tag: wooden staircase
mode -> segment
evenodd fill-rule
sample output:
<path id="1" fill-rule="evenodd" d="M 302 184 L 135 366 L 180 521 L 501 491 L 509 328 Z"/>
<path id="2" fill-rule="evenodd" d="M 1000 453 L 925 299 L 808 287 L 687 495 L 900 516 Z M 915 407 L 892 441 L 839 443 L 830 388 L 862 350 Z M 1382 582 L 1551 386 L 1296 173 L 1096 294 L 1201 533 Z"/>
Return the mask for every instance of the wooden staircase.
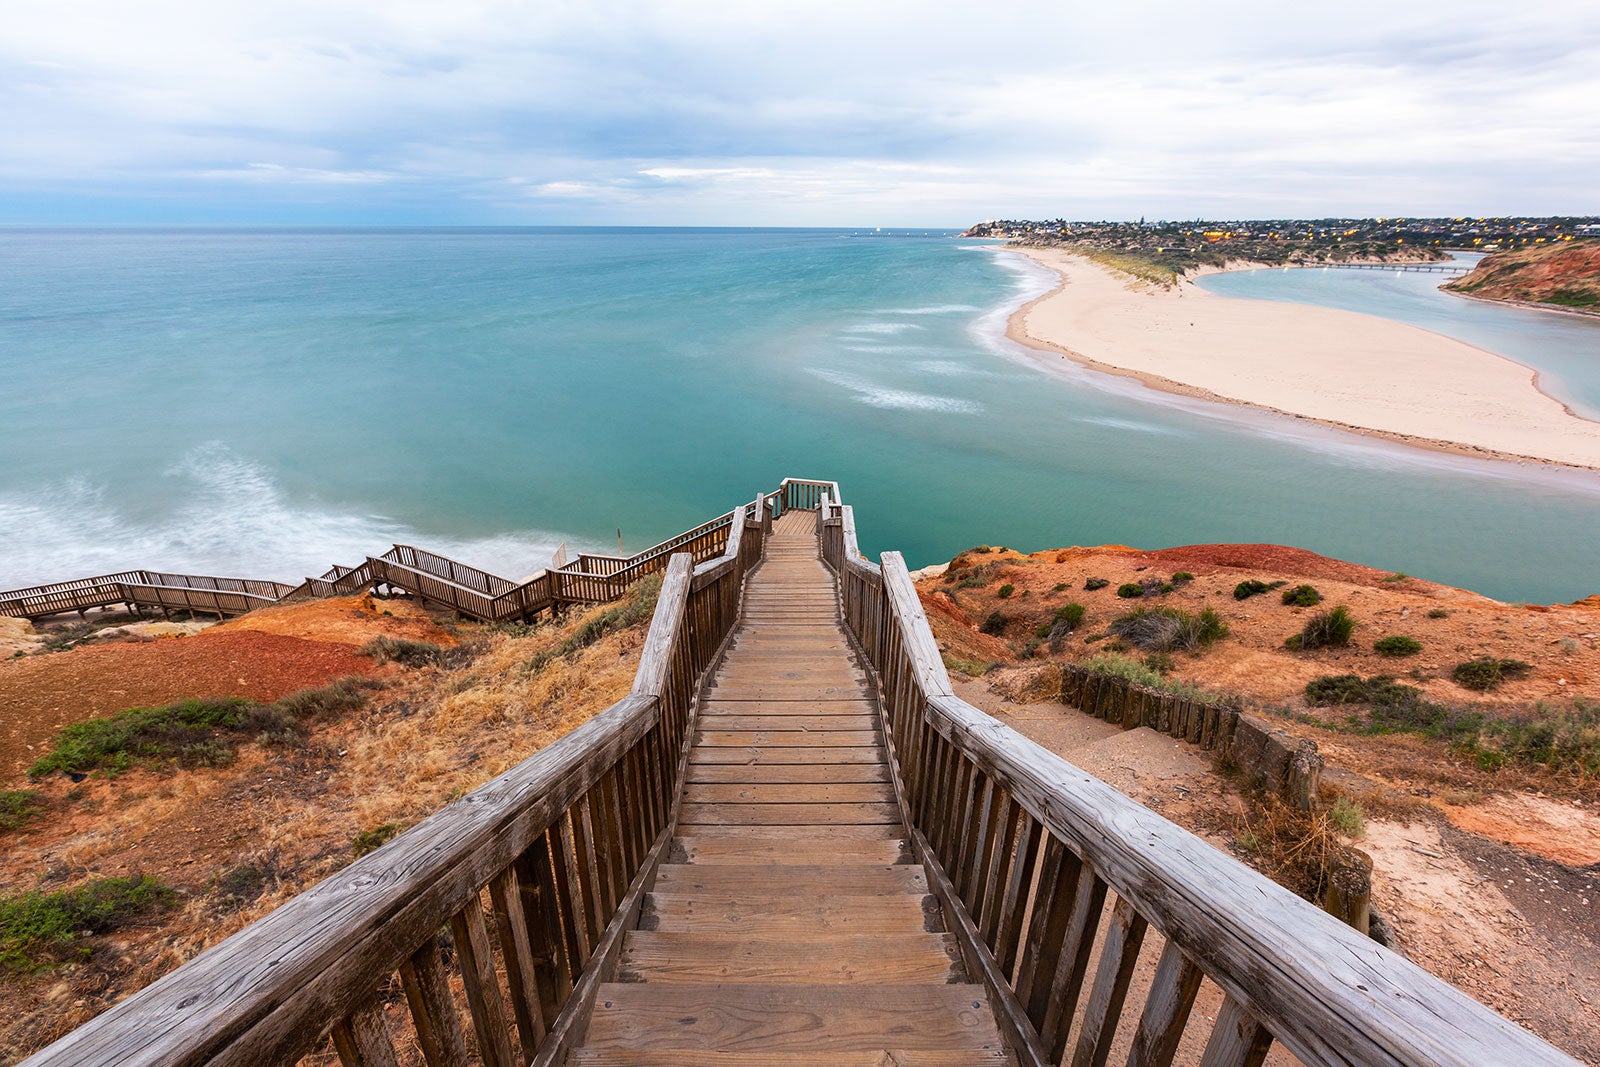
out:
<path id="1" fill-rule="evenodd" d="M 747 579 L 744 610 L 725 658 L 702 696 L 674 840 L 621 952 L 615 981 L 599 987 L 586 1037 L 569 1062 L 585 1065 L 989 1065 L 1015 1063 L 999 1034 L 984 988 L 968 981 L 923 867 L 914 862 L 895 798 L 875 701 L 842 628 L 833 574 L 820 563 L 813 515 L 792 511 L 776 521 L 764 564 Z"/>

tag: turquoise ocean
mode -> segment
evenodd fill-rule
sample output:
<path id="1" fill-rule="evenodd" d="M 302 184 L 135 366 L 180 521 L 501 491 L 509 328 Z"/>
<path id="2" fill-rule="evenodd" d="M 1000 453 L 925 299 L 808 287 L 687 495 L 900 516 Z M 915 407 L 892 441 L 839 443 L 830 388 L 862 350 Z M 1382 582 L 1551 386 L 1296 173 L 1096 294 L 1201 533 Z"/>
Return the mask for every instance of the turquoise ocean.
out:
<path id="1" fill-rule="evenodd" d="M 1600 475 L 1410 450 L 1261 413 L 1176 398 L 1065 363 L 1046 366 L 1002 337 L 1008 312 L 1049 286 L 1049 276 L 1017 256 L 940 231 L 571 229 L 0 230 L 0 589 L 135 566 L 293 580 L 404 540 L 517 578 L 544 566 L 556 547 L 637 550 L 793 476 L 836 478 L 855 507 L 866 550 L 900 549 L 915 567 L 981 542 L 1027 549 L 1113 542 L 1149 547 L 1205 542 L 1281 542 L 1506 598 L 1547 603 L 1600 593 Z M 1412 321 L 1540 368 L 1546 388 L 1582 411 L 1600 413 L 1600 322 L 1473 303 L 1435 291 L 1436 276 L 1380 272 L 1262 271 L 1207 279 L 1217 293 L 1342 307 Z"/>

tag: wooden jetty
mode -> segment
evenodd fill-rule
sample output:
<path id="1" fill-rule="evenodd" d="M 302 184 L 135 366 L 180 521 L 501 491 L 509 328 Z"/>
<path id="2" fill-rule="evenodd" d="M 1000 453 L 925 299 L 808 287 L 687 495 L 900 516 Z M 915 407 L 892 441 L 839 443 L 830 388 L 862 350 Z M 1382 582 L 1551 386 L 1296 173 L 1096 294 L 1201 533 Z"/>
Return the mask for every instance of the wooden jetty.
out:
<path id="1" fill-rule="evenodd" d="M 1275 1046 L 1305 1065 L 1575 1065 L 1577 1061 L 954 696 L 904 561 L 892 551 L 873 564 L 858 551 L 853 514 L 834 483 L 791 479 L 734 515 L 721 552 L 697 563 L 688 551 L 671 553 L 632 693 L 590 722 L 26 1060 L 28 1066 L 286 1064 L 333 1054 L 348 1067 L 387 1067 L 396 1063 L 674 1067 L 841 1065 L 1105 1065 L 1120 1032 L 1130 1067 L 1171 1065 L 1185 1033 L 1202 1049 L 1200 1067 L 1256 1067 Z M 1221 989 L 1221 1008 L 1209 1017 L 1193 1010 L 1202 981 Z M 1153 978 L 1129 998 L 1141 951 L 1155 958 Z"/>

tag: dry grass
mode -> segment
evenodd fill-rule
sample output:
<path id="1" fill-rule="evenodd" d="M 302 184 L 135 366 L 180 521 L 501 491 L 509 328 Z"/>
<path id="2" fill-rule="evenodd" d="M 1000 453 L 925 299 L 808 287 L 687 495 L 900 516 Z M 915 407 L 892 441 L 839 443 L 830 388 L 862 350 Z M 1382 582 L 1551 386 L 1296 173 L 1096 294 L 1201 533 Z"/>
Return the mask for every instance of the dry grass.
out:
<path id="1" fill-rule="evenodd" d="M 0 993 L 0 1048 L 31 1052 L 353 861 L 355 837 L 388 823 L 407 828 L 553 742 L 629 693 L 647 628 L 654 589 L 639 589 L 634 603 L 575 612 L 532 628 L 459 627 L 462 644 L 435 664 L 400 669 L 358 712 L 311 723 L 307 737 L 290 747 L 243 744 L 232 766 L 197 768 L 160 776 L 138 768 L 111 780 L 93 777 L 76 786 L 60 775 L 38 785 L 49 812 L 0 844 L 0 882 L 7 890 L 59 889 L 137 866 L 172 881 L 181 903 L 154 928 L 130 933 L 69 976 L 11 981 Z M 242 878 L 250 892 L 236 892 Z"/>

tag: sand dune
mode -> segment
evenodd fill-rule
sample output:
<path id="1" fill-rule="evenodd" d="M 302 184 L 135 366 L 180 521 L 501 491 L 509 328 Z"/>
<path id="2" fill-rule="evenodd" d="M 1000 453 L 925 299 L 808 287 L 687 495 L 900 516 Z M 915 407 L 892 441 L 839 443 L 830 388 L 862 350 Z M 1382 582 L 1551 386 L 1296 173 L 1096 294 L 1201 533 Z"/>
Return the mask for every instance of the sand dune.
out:
<path id="1" fill-rule="evenodd" d="M 1413 326 L 1347 311 L 1217 296 L 1186 283 L 1171 291 L 1145 286 L 1058 249 L 1018 249 L 1061 276 L 1061 286 L 1018 311 L 1010 322 L 1009 335 L 1032 349 L 1071 357 L 1096 368 L 1136 377 L 1154 388 L 1258 407 L 1426 447 L 1600 469 L 1600 424 L 1574 415 L 1564 405 L 1540 391 L 1535 371 L 1504 357 Z"/>

